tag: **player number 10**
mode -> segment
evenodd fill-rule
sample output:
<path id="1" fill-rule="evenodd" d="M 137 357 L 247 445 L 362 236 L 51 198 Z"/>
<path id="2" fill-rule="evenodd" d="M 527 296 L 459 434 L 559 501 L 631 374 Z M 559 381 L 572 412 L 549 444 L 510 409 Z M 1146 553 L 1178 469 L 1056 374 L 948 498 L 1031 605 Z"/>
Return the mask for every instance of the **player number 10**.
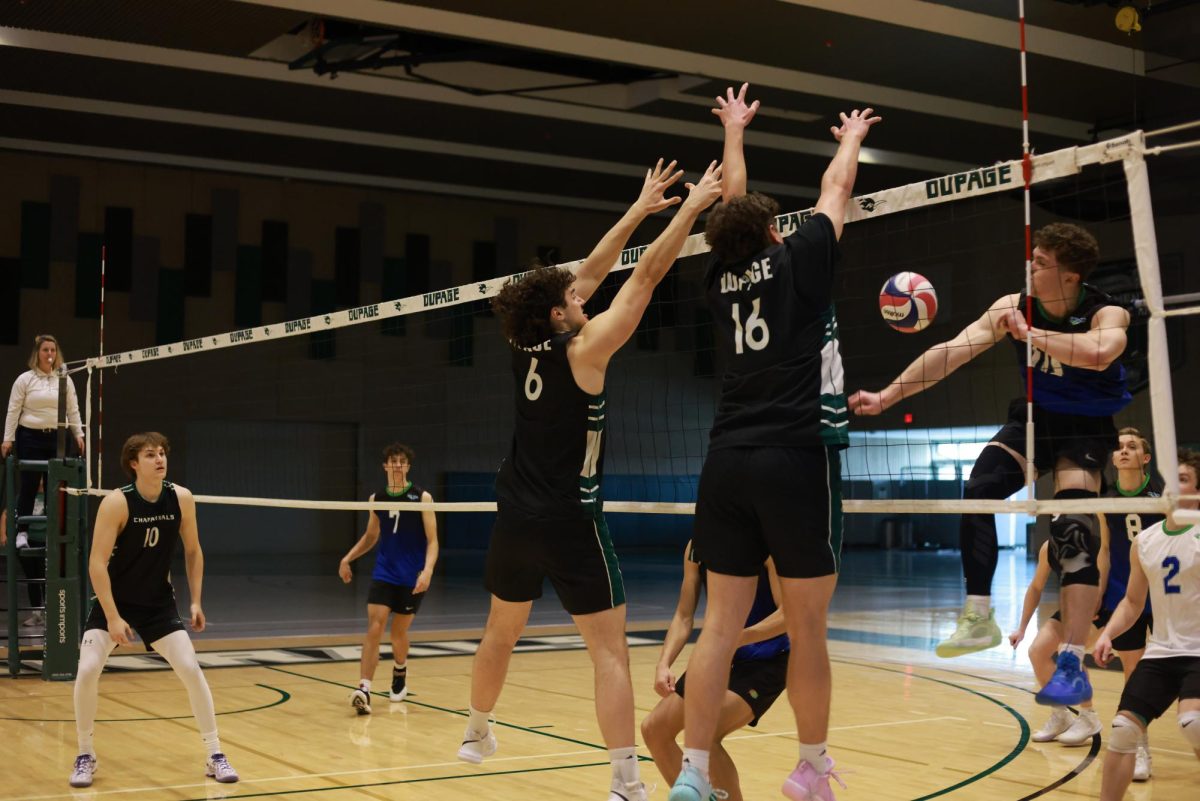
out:
<path id="1" fill-rule="evenodd" d="M 159 527 L 147 527 L 145 534 L 144 547 L 154 547 L 158 544 L 159 538 Z"/>

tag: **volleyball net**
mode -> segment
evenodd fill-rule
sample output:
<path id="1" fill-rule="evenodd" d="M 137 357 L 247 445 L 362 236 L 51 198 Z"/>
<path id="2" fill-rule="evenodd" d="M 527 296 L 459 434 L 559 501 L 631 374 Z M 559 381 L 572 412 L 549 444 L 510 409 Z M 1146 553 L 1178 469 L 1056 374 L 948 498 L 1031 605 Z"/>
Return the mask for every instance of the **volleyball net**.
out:
<path id="1" fill-rule="evenodd" d="M 93 357 L 71 368 L 85 373 L 90 494 L 123 482 L 114 459 L 118 442 L 137 430 L 162 430 L 174 443 L 170 477 L 193 490 L 211 520 L 233 540 L 274 538 L 280 548 L 299 531 L 346 544 L 361 528 L 355 515 L 370 508 L 421 509 L 425 504 L 365 501 L 383 482 L 381 447 L 398 440 L 417 451 L 411 478 L 431 492 L 451 543 L 480 543 L 494 506 L 494 472 L 509 447 L 514 422 L 509 352 L 488 303 L 506 282 L 522 275 L 487 275 L 486 246 L 477 245 L 472 281 L 349 308 L 317 307 L 311 316 L 285 320 L 284 306 L 264 305 L 263 325 Z M 1055 221 L 1076 222 L 1096 234 L 1102 262 L 1089 280 L 1132 311 L 1124 362 L 1136 400 L 1118 416 L 1118 425 L 1135 425 L 1153 439 L 1156 464 L 1168 487 L 1163 499 L 1053 500 L 1050 492 L 1001 501 L 961 501 L 962 482 L 979 450 L 1005 421 L 1009 402 L 1026 394 L 1010 345 L 1001 343 L 945 380 L 879 417 L 856 417 L 837 409 L 852 441 L 842 460 L 846 512 L 861 516 L 864 542 L 887 516 L 973 512 L 1028 515 L 1099 510 L 1119 502 L 1121 512 L 1160 511 L 1178 504 L 1171 374 L 1184 354 L 1170 318 L 1200 312 L 1199 298 L 1186 295 L 1182 263 L 1174 250 L 1160 261 L 1150 191 L 1152 170 L 1169 182 L 1195 172 L 1195 124 L 1032 156 L 1033 228 Z M 930 345 L 950 339 L 997 298 L 1026 286 L 1022 160 L 1011 160 L 853 198 L 847 207 L 835 295 L 848 391 L 881 388 Z M 691 514 L 722 375 L 703 289 L 704 235 L 695 233 L 661 285 L 636 334 L 609 364 L 605 510 L 630 518 L 613 526 L 637 542 L 640 531 L 680 532 L 691 528 L 685 516 L 674 522 L 649 517 Z M 888 277 L 905 270 L 928 277 L 939 294 L 939 314 L 932 326 L 917 334 L 899 334 L 879 317 L 879 289 Z M 627 248 L 587 308 L 593 316 L 605 309 L 645 247 Z M 104 371 L 105 460 L 97 459 L 99 372 Z M 785 237 L 806 219 L 810 210 L 781 214 L 776 223 Z M 1167 210 L 1164 215 L 1174 238 L 1188 224 Z"/>

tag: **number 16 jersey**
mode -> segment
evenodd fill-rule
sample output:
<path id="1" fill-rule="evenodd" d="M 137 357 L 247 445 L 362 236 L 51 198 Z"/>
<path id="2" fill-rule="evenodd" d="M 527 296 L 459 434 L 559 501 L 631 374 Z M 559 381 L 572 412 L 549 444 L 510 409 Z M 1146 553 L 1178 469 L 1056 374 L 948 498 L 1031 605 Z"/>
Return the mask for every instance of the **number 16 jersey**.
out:
<path id="1" fill-rule="evenodd" d="M 823 214 L 814 214 L 779 244 L 770 247 L 751 258 L 725 265 L 714 255 L 705 278 L 707 298 L 717 328 L 717 347 L 725 365 L 719 405 L 710 436 L 710 451 L 730 447 L 809 447 L 825 445 L 841 448 L 848 446 L 848 415 L 838 337 L 838 325 L 832 301 L 833 269 L 840 255 L 832 222 Z"/>
<path id="2" fill-rule="evenodd" d="M 563 332 L 532 348 L 512 347 L 512 367 L 515 386 L 515 428 L 510 452 L 500 466 L 495 487 L 500 513 L 515 512 L 530 518 L 552 520 L 589 518 L 600 510 L 606 412 L 605 394 L 591 395 L 577 386 L 567 355 L 567 347 L 576 332 Z"/>

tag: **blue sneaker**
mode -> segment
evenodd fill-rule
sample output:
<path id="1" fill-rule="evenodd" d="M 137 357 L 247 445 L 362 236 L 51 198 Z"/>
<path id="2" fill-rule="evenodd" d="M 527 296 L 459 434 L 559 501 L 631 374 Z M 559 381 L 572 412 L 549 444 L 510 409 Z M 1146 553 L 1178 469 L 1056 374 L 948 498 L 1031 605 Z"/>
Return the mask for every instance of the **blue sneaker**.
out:
<path id="1" fill-rule="evenodd" d="M 1035 698 L 1037 704 L 1055 706 L 1073 706 L 1091 699 L 1093 694 L 1092 688 L 1086 673 L 1083 669 L 1077 656 L 1064 650 L 1058 657 L 1056 669 L 1051 679 L 1037 694 Z"/>
<path id="2" fill-rule="evenodd" d="M 669 794 L 668 801 L 708 801 L 713 792 L 710 782 L 704 778 L 700 771 L 691 765 L 684 763 L 682 769 Z"/>

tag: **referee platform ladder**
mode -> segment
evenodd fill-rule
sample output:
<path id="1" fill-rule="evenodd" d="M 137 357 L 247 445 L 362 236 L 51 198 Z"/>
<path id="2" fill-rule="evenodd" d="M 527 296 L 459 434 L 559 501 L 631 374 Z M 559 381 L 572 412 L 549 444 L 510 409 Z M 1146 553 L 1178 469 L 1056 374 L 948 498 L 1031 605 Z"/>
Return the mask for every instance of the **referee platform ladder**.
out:
<path id="1" fill-rule="evenodd" d="M 7 659 L 9 675 L 15 677 L 21 672 L 22 660 L 40 661 L 43 680 L 69 681 L 74 679 L 78 660 L 83 608 L 88 589 L 86 568 L 88 496 L 68 494 L 66 488 L 84 489 L 84 465 L 81 459 L 19 460 L 12 454 L 5 460 L 3 477 L 6 502 L 6 544 L 4 548 L 6 567 Z M 38 481 L 38 473 L 45 477 L 45 514 L 18 517 L 17 499 L 18 474 L 24 474 L 24 479 Z M 23 613 L 43 611 L 45 627 L 43 636 L 21 636 L 20 625 Z M 20 569 L 19 559 L 44 559 L 46 578 L 26 578 Z M 44 606 L 34 607 L 21 604 L 29 584 L 44 584 Z M 15 542 L 19 525 L 27 528 L 30 547 L 18 551 Z M 22 652 L 23 641 L 34 647 Z M 40 639 L 41 655 L 34 651 Z"/>

